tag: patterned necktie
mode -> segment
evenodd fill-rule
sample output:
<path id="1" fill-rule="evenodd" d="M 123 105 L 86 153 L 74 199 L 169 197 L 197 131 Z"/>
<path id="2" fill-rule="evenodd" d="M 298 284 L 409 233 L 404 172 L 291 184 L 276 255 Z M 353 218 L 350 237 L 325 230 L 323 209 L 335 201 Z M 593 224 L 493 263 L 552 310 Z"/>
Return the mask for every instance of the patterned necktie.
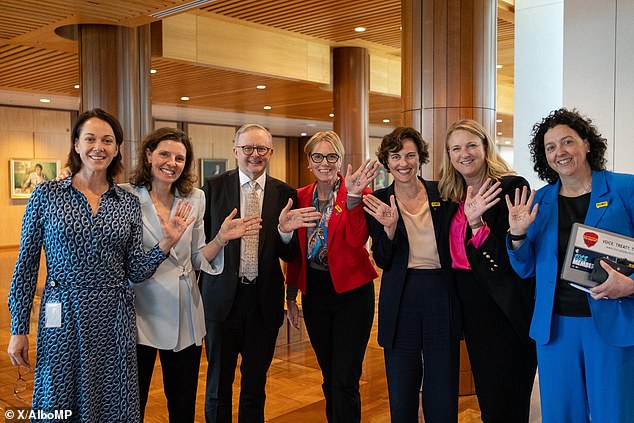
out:
<path id="1" fill-rule="evenodd" d="M 245 260 L 243 270 L 243 276 L 252 281 L 258 276 L 258 252 L 259 234 L 248 236 L 244 236 L 245 250 L 244 248 Z M 259 184 L 255 181 L 250 181 L 250 190 L 247 197 L 247 201 L 245 217 L 256 215 L 260 215 L 260 209 L 258 189 Z"/>

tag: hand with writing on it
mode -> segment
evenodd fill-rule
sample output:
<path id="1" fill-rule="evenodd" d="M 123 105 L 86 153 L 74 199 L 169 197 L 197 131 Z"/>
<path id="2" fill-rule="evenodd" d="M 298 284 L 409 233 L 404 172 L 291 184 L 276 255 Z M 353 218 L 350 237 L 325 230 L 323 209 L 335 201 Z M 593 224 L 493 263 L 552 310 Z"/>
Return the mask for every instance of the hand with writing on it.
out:
<path id="1" fill-rule="evenodd" d="M 279 217 L 279 230 L 284 233 L 289 233 L 301 227 L 315 227 L 318 220 L 321 219 L 322 214 L 316 211 L 315 207 L 307 207 L 296 209 L 292 209 L 293 201 L 290 197 L 287 204 L 281 211 Z"/>
<path id="2" fill-rule="evenodd" d="M 177 203 L 175 212 L 171 218 L 167 222 L 157 213 L 160 222 L 163 235 L 163 239 L 159 243 L 159 247 L 164 254 L 167 255 L 171 249 L 178 241 L 186 230 L 195 220 L 195 216 L 191 216 L 192 206 L 188 201 L 179 199 Z"/>
<path id="3" fill-rule="evenodd" d="M 525 234 L 530 226 L 534 221 L 537 215 L 538 209 L 538 204 L 533 205 L 535 190 L 531 190 L 531 194 L 527 197 L 528 188 L 525 185 L 522 189 L 521 194 L 519 188 L 515 188 L 515 196 L 513 204 L 507 194 L 505 198 L 509 212 L 508 216 L 509 220 L 509 232 L 514 235 L 520 235 Z"/>
<path id="4" fill-rule="evenodd" d="M 356 196 L 360 196 L 365 188 L 380 174 L 378 170 L 380 165 L 375 159 L 368 159 L 352 174 L 352 165 L 348 163 L 345 181 L 346 189 L 348 193 Z"/>
<path id="5" fill-rule="evenodd" d="M 256 235 L 262 227 L 261 225 L 262 219 L 257 215 L 235 219 L 238 210 L 235 207 L 230 214 L 226 217 L 221 226 L 219 232 L 220 237 L 222 240 L 227 241 L 240 238 L 244 236 L 249 236 Z"/>
<path id="6" fill-rule="evenodd" d="M 372 194 L 363 196 L 364 210 L 371 216 L 375 218 L 378 222 L 384 226 L 384 229 L 389 239 L 392 240 L 395 234 L 399 215 L 398 209 L 396 205 L 394 195 L 390 195 L 390 205 L 387 205 Z"/>
<path id="7" fill-rule="evenodd" d="M 474 191 L 472 186 L 468 186 L 464 206 L 464 212 L 468 222 L 472 226 L 480 222 L 483 214 L 494 205 L 501 200 L 497 197 L 503 189 L 500 188 L 500 183 L 498 180 L 494 185 L 489 186 L 492 179 L 488 178 L 477 192 Z"/>

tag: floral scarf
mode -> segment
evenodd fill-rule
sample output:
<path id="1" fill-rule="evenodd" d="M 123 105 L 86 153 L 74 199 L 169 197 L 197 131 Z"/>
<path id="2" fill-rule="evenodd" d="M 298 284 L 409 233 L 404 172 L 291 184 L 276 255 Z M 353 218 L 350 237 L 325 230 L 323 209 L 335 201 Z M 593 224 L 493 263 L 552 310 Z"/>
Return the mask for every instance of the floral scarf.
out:
<path id="1" fill-rule="evenodd" d="M 336 199 L 337 194 L 341 184 L 341 178 L 338 178 L 334 185 L 328 197 L 327 202 L 322 212 L 322 216 L 316 227 L 307 228 L 307 260 L 312 261 L 321 266 L 327 269 L 328 267 L 327 249 L 328 235 L 328 224 Z M 312 206 L 319 211 L 319 200 L 316 185 L 313 193 Z"/>

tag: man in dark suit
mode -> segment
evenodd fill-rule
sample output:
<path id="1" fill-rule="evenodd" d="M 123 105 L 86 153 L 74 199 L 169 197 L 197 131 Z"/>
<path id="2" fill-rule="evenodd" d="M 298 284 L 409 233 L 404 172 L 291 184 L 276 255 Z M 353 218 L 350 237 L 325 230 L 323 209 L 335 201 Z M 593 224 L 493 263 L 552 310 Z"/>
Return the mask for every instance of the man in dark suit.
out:
<path id="1" fill-rule="evenodd" d="M 308 221 L 315 218 L 311 213 L 315 208 L 291 210 L 292 203 L 296 203 L 296 190 L 285 183 L 269 176 L 265 172 L 273 151 L 271 134 L 261 125 L 247 124 L 238 129 L 234 138 L 234 152 L 239 168 L 209 177 L 203 186 L 206 195 L 205 230 L 208 241 L 215 238 L 224 219 L 236 207 L 241 216 L 252 215 L 253 207 L 260 208 L 254 213 L 260 213 L 262 220 L 259 237 L 247 238 L 229 241 L 224 248 L 224 271 L 219 275 L 204 274 L 201 289 L 204 304 L 207 334 L 205 338 L 208 366 L 205 406 L 206 422 L 229 423 L 232 417 L 232 387 L 238 355 L 242 357 L 241 368 L 241 388 L 239 406 L 239 423 L 260 423 L 264 421 L 264 410 L 266 375 L 272 360 L 277 336 L 284 319 L 284 278 L 279 259 L 288 261 L 298 249 L 292 231 L 298 227 L 310 225 Z M 278 225 L 281 218 L 283 225 Z"/>

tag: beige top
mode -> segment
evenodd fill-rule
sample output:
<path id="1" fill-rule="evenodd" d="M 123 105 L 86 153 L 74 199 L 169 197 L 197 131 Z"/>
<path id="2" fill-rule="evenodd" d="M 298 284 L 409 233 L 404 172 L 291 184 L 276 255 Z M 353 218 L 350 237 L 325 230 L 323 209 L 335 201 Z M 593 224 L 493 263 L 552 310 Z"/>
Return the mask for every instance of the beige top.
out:
<path id="1" fill-rule="evenodd" d="M 403 219 L 407 233 L 409 242 L 409 251 L 408 268 L 423 269 L 437 269 L 441 267 L 435 236 L 432 218 L 428 201 L 424 201 L 422 207 L 412 215 L 403 207 L 399 207 L 399 211 Z"/>

